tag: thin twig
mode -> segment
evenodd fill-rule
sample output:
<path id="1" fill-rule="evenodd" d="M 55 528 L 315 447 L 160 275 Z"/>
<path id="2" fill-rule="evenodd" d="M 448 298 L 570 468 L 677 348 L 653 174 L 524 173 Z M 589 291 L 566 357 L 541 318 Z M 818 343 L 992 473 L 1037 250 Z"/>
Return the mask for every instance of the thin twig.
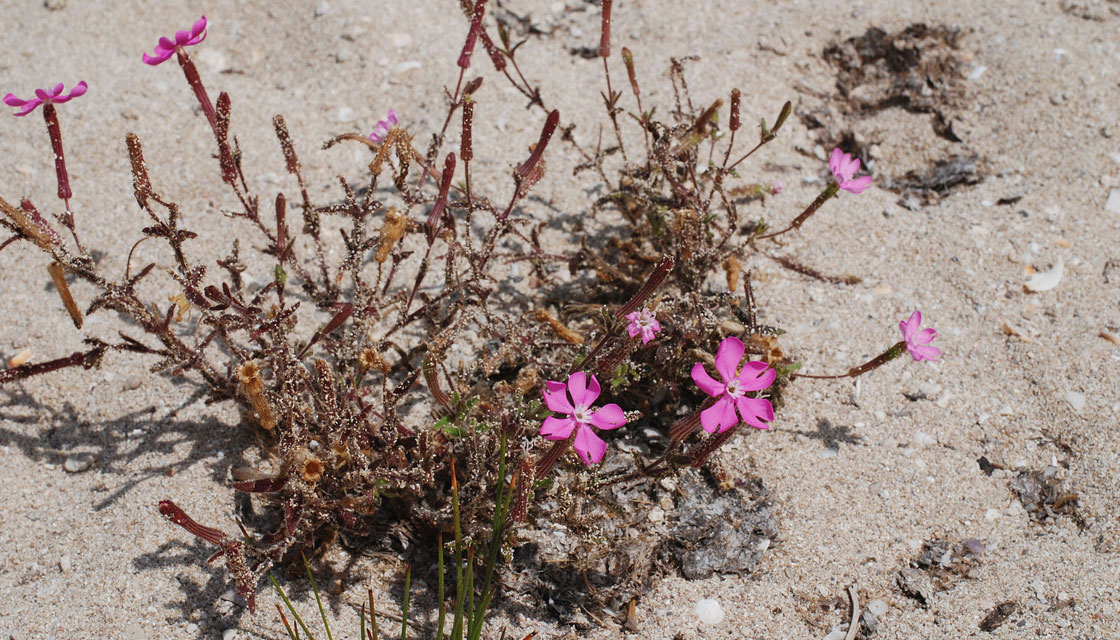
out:
<path id="1" fill-rule="evenodd" d="M 858 596 L 855 583 L 847 588 L 851 606 L 851 615 L 849 628 L 844 640 L 854 640 L 858 632 L 860 616 L 860 610 L 858 600 Z"/>

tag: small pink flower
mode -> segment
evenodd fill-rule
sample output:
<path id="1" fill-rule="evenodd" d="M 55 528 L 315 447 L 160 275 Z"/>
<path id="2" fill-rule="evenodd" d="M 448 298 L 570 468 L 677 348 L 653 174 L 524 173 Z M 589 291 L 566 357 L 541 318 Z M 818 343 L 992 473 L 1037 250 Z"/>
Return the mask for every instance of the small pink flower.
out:
<path id="1" fill-rule="evenodd" d="M 62 94 L 64 86 L 61 82 L 51 89 L 36 89 L 34 99 L 22 100 L 10 93 L 3 98 L 4 103 L 12 107 L 22 107 L 21 111 L 13 114 L 18 117 L 24 116 L 30 113 L 41 104 L 62 104 L 87 92 L 87 85 L 86 81 L 81 81 L 67 94 Z"/>
<path id="2" fill-rule="evenodd" d="M 207 19 L 203 16 L 194 23 L 190 31 L 183 30 L 177 31 L 173 41 L 166 37 L 161 37 L 153 52 L 154 55 L 143 54 L 143 62 L 153 66 L 158 65 L 167 60 L 181 48 L 201 43 L 206 37 Z"/>
<path id="3" fill-rule="evenodd" d="M 632 312 L 625 317 L 630 321 L 628 328 L 629 337 L 636 337 L 640 334 L 643 345 L 654 339 L 656 332 L 661 331 L 661 326 L 653 312 L 644 307 L 638 311 Z"/>
<path id="4" fill-rule="evenodd" d="M 779 180 L 773 180 L 770 190 L 771 195 L 778 195 L 783 191 L 784 187 L 783 183 Z"/>
<path id="5" fill-rule="evenodd" d="M 932 328 L 920 329 L 922 317 L 920 311 L 915 310 L 908 320 L 900 322 L 900 328 L 908 350 L 915 361 L 928 360 L 936 362 L 941 354 L 941 350 L 928 344 L 937 337 L 937 331 Z"/>
<path id="6" fill-rule="evenodd" d="M 566 418 L 546 417 L 539 433 L 548 440 L 564 440 L 570 437 L 573 429 L 578 429 L 573 444 L 574 449 L 588 466 L 598 463 L 605 453 L 606 443 L 594 433 L 592 427 L 605 430 L 615 429 L 626 423 L 625 415 L 617 404 L 608 404 L 595 411 L 591 406 L 601 393 L 600 385 L 593 374 L 590 378 L 590 386 L 587 382 L 587 373 L 577 372 L 571 375 L 566 386 L 562 382 L 548 381 L 542 394 L 549 409 L 555 412 L 565 414 Z"/>
<path id="7" fill-rule="evenodd" d="M 873 180 L 872 176 L 865 176 L 853 179 L 860 167 L 860 160 L 852 158 L 850 154 L 844 153 L 838 147 L 832 151 L 829 161 L 829 167 L 840 188 L 855 194 L 859 194 L 870 186 Z"/>
<path id="8" fill-rule="evenodd" d="M 383 142 L 387 136 L 391 128 L 395 127 L 398 123 L 398 118 L 395 109 L 390 108 L 388 112 L 387 119 L 378 121 L 374 130 L 368 137 L 375 143 Z"/>
<path id="9" fill-rule="evenodd" d="M 701 422 L 704 429 L 710 433 L 726 431 L 740 423 L 736 414 L 736 407 L 743 421 L 759 429 L 767 429 L 774 416 L 773 408 L 768 399 L 746 397 L 746 392 L 766 389 L 774 382 L 777 372 L 763 361 L 748 361 L 737 374 L 736 370 L 745 352 L 745 346 L 737 337 L 729 336 L 722 341 L 717 351 L 715 365 L 722 381 L 718 382 L 709 376 L 702 363 L 695 363 L 690 375 L 701 390 L 712 397 L 719 398 L 715 405 L 701 412 Z"/>

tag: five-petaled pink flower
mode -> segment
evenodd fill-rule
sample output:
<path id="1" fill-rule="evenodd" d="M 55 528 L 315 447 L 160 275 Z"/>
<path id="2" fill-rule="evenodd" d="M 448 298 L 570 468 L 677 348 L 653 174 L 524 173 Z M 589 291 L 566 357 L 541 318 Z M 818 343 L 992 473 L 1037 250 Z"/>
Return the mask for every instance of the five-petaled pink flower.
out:
<path id="1" fill-rule="evenodd" d="M 206 36 L 207 19 L 203 16 L 194 23 L 190 31 L 183 30 L 177 31 L 173 40 L 166 37 L 161 37 L 153 52 L 154 55 L 143 54 L 143 62 L 153 66 L 160 64 L 167 60 L 181 48 L 197 44 L 203 41 Z"/>
<path id="2" fill-rule="evenodd" d="M 572 446 L 588 466 L 598 463 L 605 453 L 606 443 L 594 433 L 592 427 L 607 430 L 618 428 L 626 423 L 625 415 L 617 404 L 607 404 L 595 411 L 591 406 L 601 393 L 600 385 L 593 374 L 588 385 L 586 372 L 576 372 L 570 376 L 567 384 L 548 380 L 542 394 L 549 409 L 555 412 L 565 414 L 565 418 L 547 417 L 544 421 L 539 434 L 550 440 L 566 440 L 575 428 L 578 429 Z"/>
<path id="3" fill-rule="evenodd" d="M 641 310 L 629 313 L 625 318 L 630 321 L 627 328 L 630 337 L 636 337 L 640 334 L 643 345 L 654 339 L 657 332 L 661 330 L 661 326 L 652 311 L 643 307 Z"/>
<path id="4" fill-rule="evenodd" d="M 61 83 L 50 89 L 36 89 L 34 98 L 23 100 L 9 93 L 3 98 L 3 102 L 9 106 L 18 108 L 22 107 L 21 111 L 13 114 L 18 117 L 27 115 L 40 105 L 45 103 L 54 104 L 62 104 L 87 92 L 87 85 L 86 81 L 81 81 L 67 94 L 62 94 L 65 85 Z"/>
<path id="5" fill-rule="evenodd" d="M 374 130 L 368 137 L 375 143 L 383 142 L 392 128 L 398 124 L 398 118 L 395 109 L 390 108 L 388 112 L 387 119 L 378 121 Z"/>
<path id="6" fill-rule="evenodd" d="M 920 329 L 922 317 L 920 311 L 915 310 L 908 320 L 901 321 L 899 325 L 908 350 L 915 361 L 927 360 L 937 361 L 941 353 L 939 349 L 928 344 L 937 337 L 937 331 L 932 328 Z"/>
<path id="7" fill-rule="evenodd" d="M 853 179 L 860 167 L 860 160 L 852 158 L 850 154 L 842 152 L 840 148 L 835 148 L 832 152 L 829 159 L 829 167 L 840 188 L 855 194 L 859 194 L 870 186 L 873 180 L 872 176 L 865 176 Z"/>
<path id="8" fill-rule="evenodd" d="M 743 421 L 759 429 L 767 429 L 774 416 L 773 408 L 768 399 L 746 397 L 746 392 L 763 390 L 772 384 L 776 376 L 776 371 L 763 361 L 749 361 L 737 372 L 738 366 L 745 352 L 745 346 L 737 337 L 729 336 L 722 341 L 717 351 L 715 365 L 722 382 L 718 382 L 709 376 L 702 363 L 695 363 L 690 375 L 701 390 L 710 396 L 719 399 L 713 406 L 701 412 L 701 422 L 704 429 L 710 433 L 726 431 L 740 423 L 736 414 L 736 408 Z"/>

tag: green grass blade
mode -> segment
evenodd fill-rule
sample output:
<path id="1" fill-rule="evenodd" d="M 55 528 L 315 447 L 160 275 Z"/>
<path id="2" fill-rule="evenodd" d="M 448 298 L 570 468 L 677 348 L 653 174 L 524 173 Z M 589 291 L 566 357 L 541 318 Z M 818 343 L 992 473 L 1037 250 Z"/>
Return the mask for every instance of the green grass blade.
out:
<path id="1" fill-rule="evenodd" d="M 442 640 L 444 635 L 444 629 L 446 616 L 444 560 L 443 538 L 442 533 L 438 536 L 438 591 L 437 595 L 438 599 L 438 616 L 436 640 Z"/>
<path id="2" fill-rule="evenodd" d="M 328 640 L 333 640 L 328 620 L 325 614 L 325 610 L 322 604 L 319 592 L 308 563 L 304 554 L 301 551 L 301 556 L 309 579 L 311 583 L 327 636 Z"/>
<path id="3" fill-rule="evenodd" d="M 277 591 L 300 628 L 302 627 L 309 640 L 315 640 L 307 626 L 297 612 L 273 575 L 270 571 L 268 575 L 274 587 Z"/>
<path id="4" fill-rule="evenodd" d="M 404 598 L 402 608 L 402 619 L 401 640 L 407 640 L 408 624 L 411 583 L 411 564 L 409 564 L 406 571 L 404 593 Z"/>

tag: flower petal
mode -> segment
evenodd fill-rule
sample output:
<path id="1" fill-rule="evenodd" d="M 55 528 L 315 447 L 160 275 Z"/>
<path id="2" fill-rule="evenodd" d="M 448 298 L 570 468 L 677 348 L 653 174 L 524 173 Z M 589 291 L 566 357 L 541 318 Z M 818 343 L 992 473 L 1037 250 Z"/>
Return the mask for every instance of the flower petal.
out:
<path id="1" fill-rule="evenodd" d="M 202 17 L 193 24 L 191 29 L 192 39 L 199 38 L 190 44 L 196 44 L 204 39 L 206 35 L 207 20 L 204 14 Z"/>
<path id="2" fill-rule="evenodd" d="M 720 433 L 724 432 L 736 426 L 739 422 L 738 416 L 736 415 L 734 402 L 728 397 L 716 404 L 718 406 L 723 405 L 723 412 L 720 427 L 718 431 Z"/>
<path id="3" fill-rule="evenodd" d="M 907 343 L 907 347 L 915 361 L 927 360 L 932 361 L 937 361 L 941 355 L 941 351 L 939 348 L 926 345 L 916 345 Z"/>
<path id="4" fill-rule="evenodd" d="M 81 81 L 67 94 L 56 97 L 52 99 L 53 103 L 59 104 L 67 102 L 73 98 L 79 97 L 85 94 L 88 88 L 86 81 Z"/>
<path id="5" fill-rule="evenodd" d="M 398 124 L 398 118 L 397 113 L 394 108 L 390 108 L 387 117 L 390 124 L 394 126 Z"/>
<path id="6" fill-rule="evenodd" d="M 568 400 L 564 383 L 553 381 L 546 381 L 546 386 L 542 391 L 542 395 L 548 408 L 552 411 L 569 415 L 574 414 L 574 409 Z"/>
<path id="7" fill-rule="evenodd" d="M 645 330 L 639 327 L 636 322 L 632 322 L 628 325 L 627 330 L 631 338 L 636 337 L 640 333 L 644 333 Z M 644 341 L 644 334 L 643 339 Z"/>
<path id="8" fill-rule="evenodd" d="M 642 343 L 646 344 L 654 339 L 655 339 L 655 330 L 651 327 L 644 327 L 640 329 L 642 336 Z"/>
<path id="9" fill-rule="evenodd" d="M 593 404 L 600 394 L 601 390 L 600 385 L 594 375 L 590 376 L 590 382 L 588 382 L 586 372 L 579 371 L 571 375 L 568 381 L 568 390 L 572 401 L 576 406 L 589 407 Z"/>
<path id="10" fill-rule="evenodd" d="M 921 314 L 919 310 L 915 310 L 908 320 L 904 321 L 901 321 L 899 325 L 904 339 L 909 343 L 912 341 L 921 323 Z"/>
<path id="11" fill-rule="evenodd" d="M 743 421 L 752 426 L 761 429 L 769 429 L 769 424 L 774 418 L 774 413 L 772 405 L 769 400 L 761 398 L 756 398 L 740 397 L 736 402 L 739 413 Z"/>
<path id="12" fill-rule="evenodd" d="M 29 102 L 28 100 L 23 100 L 18 98 L 11 93 L 9 93 L 3 98 L 3 102 L 9 106 L 14 107 L 18 107 L 23 106 Z"/>
<path id="13" fill-rule="evenodd" d="M 715 405 L 701 412 L 701 424 L 708 433 L 723 432 L 739 423 L 735 413 L 734 405 L 731 399 L 725 396 L 718 401 Z"/>
<path id="14" fill-rule="evenodd" d="M 544 421 L 539 433 L 547 439 L 554 440 L 563 440 L 568 438 L 577 423 L 573 418 L 557 418 L 549 416 Z"/>
<path id="15" fill-rule="evenodd" d="M 589 466 L 596 464 L 601 461 L 606 449 L 606 445 L 605 441 L 596 435 L 591 428 L 585 425 L 580 425 L 573 443 L 573 447 L 584 462 Z"/>
<path id="16" fill-rule="evenodd" d="M 603 406 L 594 413 L 590 418 L 590 423 L 599 429 L 610 430 L 623 426 L 626 422 L 625 414 L 618 404 L 611 403 Z"/>
<path id="17" fill-rule="evenodd" d="M 756 391 L 764 389 L 770 386 L 776 378 L 776 371 L 764 362 L 758 361 L 749 361 L 743 369 L 739 376 L 740 388 L 745 391 Z M 762 364 L 762 368 L 758 367 Z"/>
<path id="18" fill-rule="evenodd" d="M 841 188 L 854 194 L 862 193 L 865 190 L 873 183 L 873 176 L 864 176 L 853 180 L 847 180 L 841 184 Z"/>
<path id="19" fill-rule="evenodd" d="M 719 397 L 725 392 L 725 385 L 711 378 L 704 367 L 702 363 L 696 363 L 692 369 L 691 376 L 694 381 L 701 390 L 708 395 L 714 397 Z"/>
<path id="20" fill-rule="evenodd" d="M 142 55 L 143 62 L 151 66 L 156 66 L 169 59 L 173 52 L 169 50 L 161 50 L 158 46 L 154 52 L 157 55 L 150 56 L 146 53 Z"/>
<path id="21" fill-rule="evenodd" d="M 932 328 L 928 328 L 921 331 L 918 335 L 914 336 L 913 341 L 915 344 L 922 345 L 928 344 L 937 337 L 937 331 Z"/>
<path id="22" fill-rule="evenodd" d="M 834 177 L 838 177 L 840 174 L 840 163 L 843 153 L 840 148 L 836 147 L 831 153 L 829 159 L 829 167 Z"/>
<path id="23" fill-rule="evenodd" d="M 736 371 L 745 351 L 745 347 L 741 340 L 734 336 L 729 336 L 720 343 L 715 359 L 715 365 L 720 376 L 725 384 L 735 377 Z"/>

